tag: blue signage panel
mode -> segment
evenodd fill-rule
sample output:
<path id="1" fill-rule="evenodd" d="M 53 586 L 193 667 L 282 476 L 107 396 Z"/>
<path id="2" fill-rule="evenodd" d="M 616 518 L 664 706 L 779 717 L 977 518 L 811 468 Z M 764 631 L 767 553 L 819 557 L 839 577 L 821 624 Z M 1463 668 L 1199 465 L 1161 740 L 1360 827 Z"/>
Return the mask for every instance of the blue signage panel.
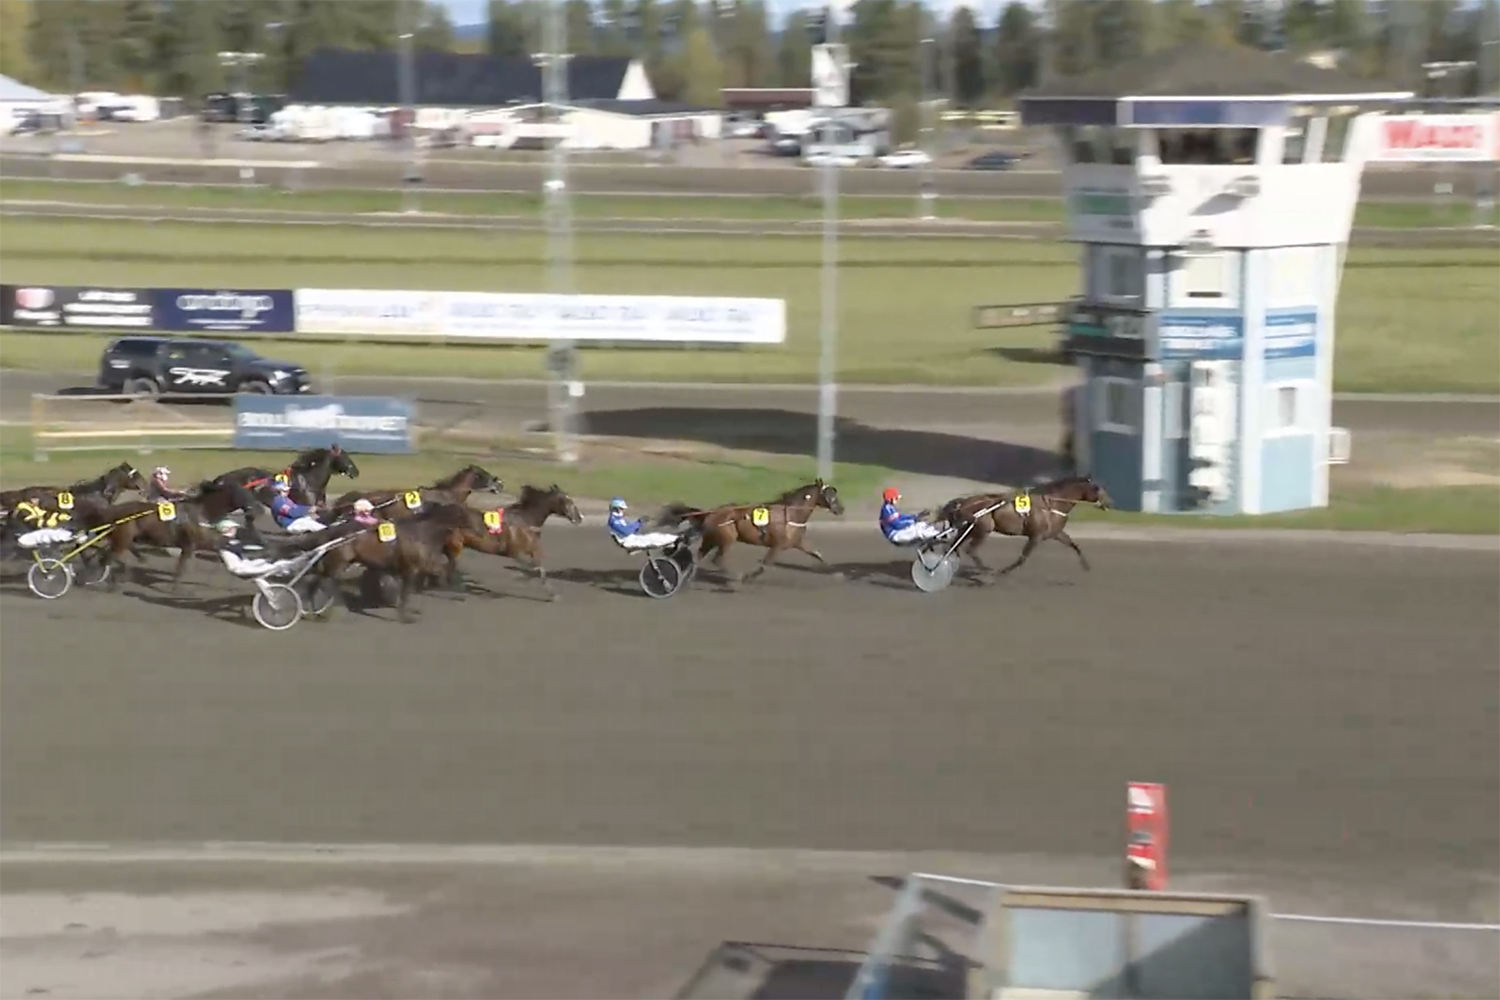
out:
<path id="1" fill-rule="evenodd" d="M 153 293 L 157 326 L 162 330 L 188 332 L 238 332 L 289 333 L 295 330 L 295 309 L 293 292 L 289 290 L 155 289 Z"/>
<path id="2" fill-rule="evenodd" d="M 1221 360 L 1241 360 L 1244 352 L 1244 321 L 1241 315 L 1221 315 L 1162 312 L 1157 319 L 1159 357 L 1166 359 Z"/>
<path id="3" fill-rule="evenodd" d="M 1317 312 L 1310 310 L 1268 314 L 1265 321 L 1264 342 L 1264 356 L 1269 359 L 1312 357 L 1316 355 L 1317 341 Z"/>
<path id="4" fill-rule="evenodd" d="M 244 449 L 297 451 L 336 444 L 351 452 L 403 454 L 414 453 L 415 405 L 409 400 L 386 397 L 308 396 L 289 397 L 266 395 L 240 394 L 235 396 L 235 429 L 233 447 Z"/>

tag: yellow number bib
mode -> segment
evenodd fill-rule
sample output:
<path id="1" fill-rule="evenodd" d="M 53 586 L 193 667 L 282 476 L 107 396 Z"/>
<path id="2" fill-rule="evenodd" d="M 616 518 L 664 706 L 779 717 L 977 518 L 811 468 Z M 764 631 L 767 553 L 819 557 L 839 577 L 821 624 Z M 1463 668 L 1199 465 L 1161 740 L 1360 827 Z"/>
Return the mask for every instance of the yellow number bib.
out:
<path id="1" fill-rule="evenodd" d="M 57 502 L 59 509 L 66 511 L 72 509 L 74 505 L 74 496 L 69 492 L 64 491 L 57 494 Z"/>
<path id="2" fill-rule="evenodd" d="M 419 491 L 408 491 L 403 494 L 403 501 L 407 509 L 416 509 L 422 505 L 422 499 Z"/>
<path id="3" fill-rule="evenodd" d="M 273 476 L 273 481 L 278 484 L 289 485 L 290 481 L 290 478 L 287 473 L 280 473 Z"/>
<path id="4" fill-rule="evenodd" d="M 503 514 L 498 510 L 489 510 L 484 512 L 483 517 L 483 522 L 487 528 L 492 533 L 497 533 L 501 530 L 503 522 Z"/>
<path id="5" fill-rule="evenodd" d="M 382 542 L 389 542 L 395 539 L 397 533 L 396 524 L 389 522 L 381 522 L 377 528 L 377 537 Z"/>
<path id="6" fill-rule="evenodd" d="M 176 519 L 177 513 L 175 504 L 171 502 L 162 502 L 157 504 L 157 514 L 160 521 L 169 522 Z"/>
<path id="7" fill-rule="evenodd" d="M 1029 495 L 1023 493 L 1014 497 L 1013 502 L 1014 510 L 1019 514 L 1025 515 L 1029 513 L 1031 509 L 1031 499 Z"/>
<path id="8" fill-rule="evenodd" d="M 770 518 L 770 512 L 768 508 L 762 507 L 756 507 L 751 514 L 751 524 L 757 527 L 765 527 L 769 524 Z"/>

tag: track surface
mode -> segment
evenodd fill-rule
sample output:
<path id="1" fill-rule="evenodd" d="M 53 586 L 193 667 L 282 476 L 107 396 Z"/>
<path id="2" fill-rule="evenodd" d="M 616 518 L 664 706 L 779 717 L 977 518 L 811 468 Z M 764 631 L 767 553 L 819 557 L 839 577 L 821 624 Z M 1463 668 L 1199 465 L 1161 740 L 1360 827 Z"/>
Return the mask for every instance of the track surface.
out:
<path id="1" fill-rule="evenodd" d="M 1446 876 L 1490 872 L 1500 847 L 1496 615 L 1500 591 L 1495 554 L 1297 545 L 1090 544 L 1096 571 L 1085 577 L 1058 545 L 1006 582 L 925 597 L 913 591 L 892 551 L 861 535 L 825 533 L 817 543 L 852 575 L 842 584 L 790 567 L 735 595 L 702 584 L 664 604 L 639 597 L 633 563 L 591 528 L 549 527 L 550 561 L 564 598 L 550 605 L 493 561 L 470 559 L 472 573 L 503 595 L 422 599 L 423 621 L 407 626 L 357 612 L 274 636 L 241 619 L 250 589 L 205 562 L 182 602 L 128 583 L 119 595 L 80 592 L 48 604 L 5 584 L 0 711 L 0 839 L 46 841 L 241 840 L 663 844 L 990 851 L 1107 856 L 1117 851 L 1120 783 L 1149 776 L 1174 788 L 1174 850 L 1185 867 L 1220 869 L 1317 865 L 1377 883 L 1393 863 L 1448 873 L 1425 887 L 1465 912 L 1472 902 Z"/>

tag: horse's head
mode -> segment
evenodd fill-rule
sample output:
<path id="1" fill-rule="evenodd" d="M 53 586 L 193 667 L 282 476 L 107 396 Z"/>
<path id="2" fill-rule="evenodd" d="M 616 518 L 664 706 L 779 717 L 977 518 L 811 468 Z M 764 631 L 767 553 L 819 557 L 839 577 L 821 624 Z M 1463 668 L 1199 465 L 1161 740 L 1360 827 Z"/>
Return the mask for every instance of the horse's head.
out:
<path id="1" fill-rule="evenodd" d="M 1112 509 L 1112 501 L 1104 487 L 1096 483 L 1089 476 L 1075 476 L 1047 485 L 1043 490 L 1047 495 L 1088 504 L 1094 504 L 1104 510 Z"/>
<path id="2" fill-rule="evenodd" d="M 361 473 L 350 455 L 339 446 L 335 444 L 328 448 L 329 466 L 332 473 L 339 474 L 351 479 L 357 479 Z"/>
<path id="3" fill-rule="evenodd" d="M 463 470 L 472 490 L 482 492 L 502 493 L 503 489 L 503 483 L 500 479 L 481 467 L 471 464 Z"/>
<path id="4" fill-rule="evenodd" d="M 817 506 L 824 507 L 836 516 L 842 516 L 844 508 L 837 491 L 831 484 L 826 484 L 819 478 L 814 485 L 817 489 L 816 500 Z"/>
<path id="5" fill-rule="evenodd" d="M 123 462 L 107 473 L 105 479 L 106 490 L 112 491 L 111 497 L 127 490 L 144 492 L 147 486 L 146 480 L 134 466 L 127 462 Z"/>
<path id="6" fill-rule="evenodd" d="M 575 525 L 581 524 L 582 517 L 574 500 L 555 483 L 550 486 L 547 492 L 549 513 L 566 518 L 571 523 Z"/>

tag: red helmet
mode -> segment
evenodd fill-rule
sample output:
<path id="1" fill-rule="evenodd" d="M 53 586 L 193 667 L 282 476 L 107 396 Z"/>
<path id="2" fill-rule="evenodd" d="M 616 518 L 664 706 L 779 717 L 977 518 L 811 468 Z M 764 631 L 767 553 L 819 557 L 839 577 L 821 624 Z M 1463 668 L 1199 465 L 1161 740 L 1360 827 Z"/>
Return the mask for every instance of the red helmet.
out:
<path id="1" fill-rule="evenodd" d="M 897 502 L 900 498 L 900 492 L 894 488 L 886 488 L 883 492 L 882 496 L 883 502 L 890 503 Z"/>

